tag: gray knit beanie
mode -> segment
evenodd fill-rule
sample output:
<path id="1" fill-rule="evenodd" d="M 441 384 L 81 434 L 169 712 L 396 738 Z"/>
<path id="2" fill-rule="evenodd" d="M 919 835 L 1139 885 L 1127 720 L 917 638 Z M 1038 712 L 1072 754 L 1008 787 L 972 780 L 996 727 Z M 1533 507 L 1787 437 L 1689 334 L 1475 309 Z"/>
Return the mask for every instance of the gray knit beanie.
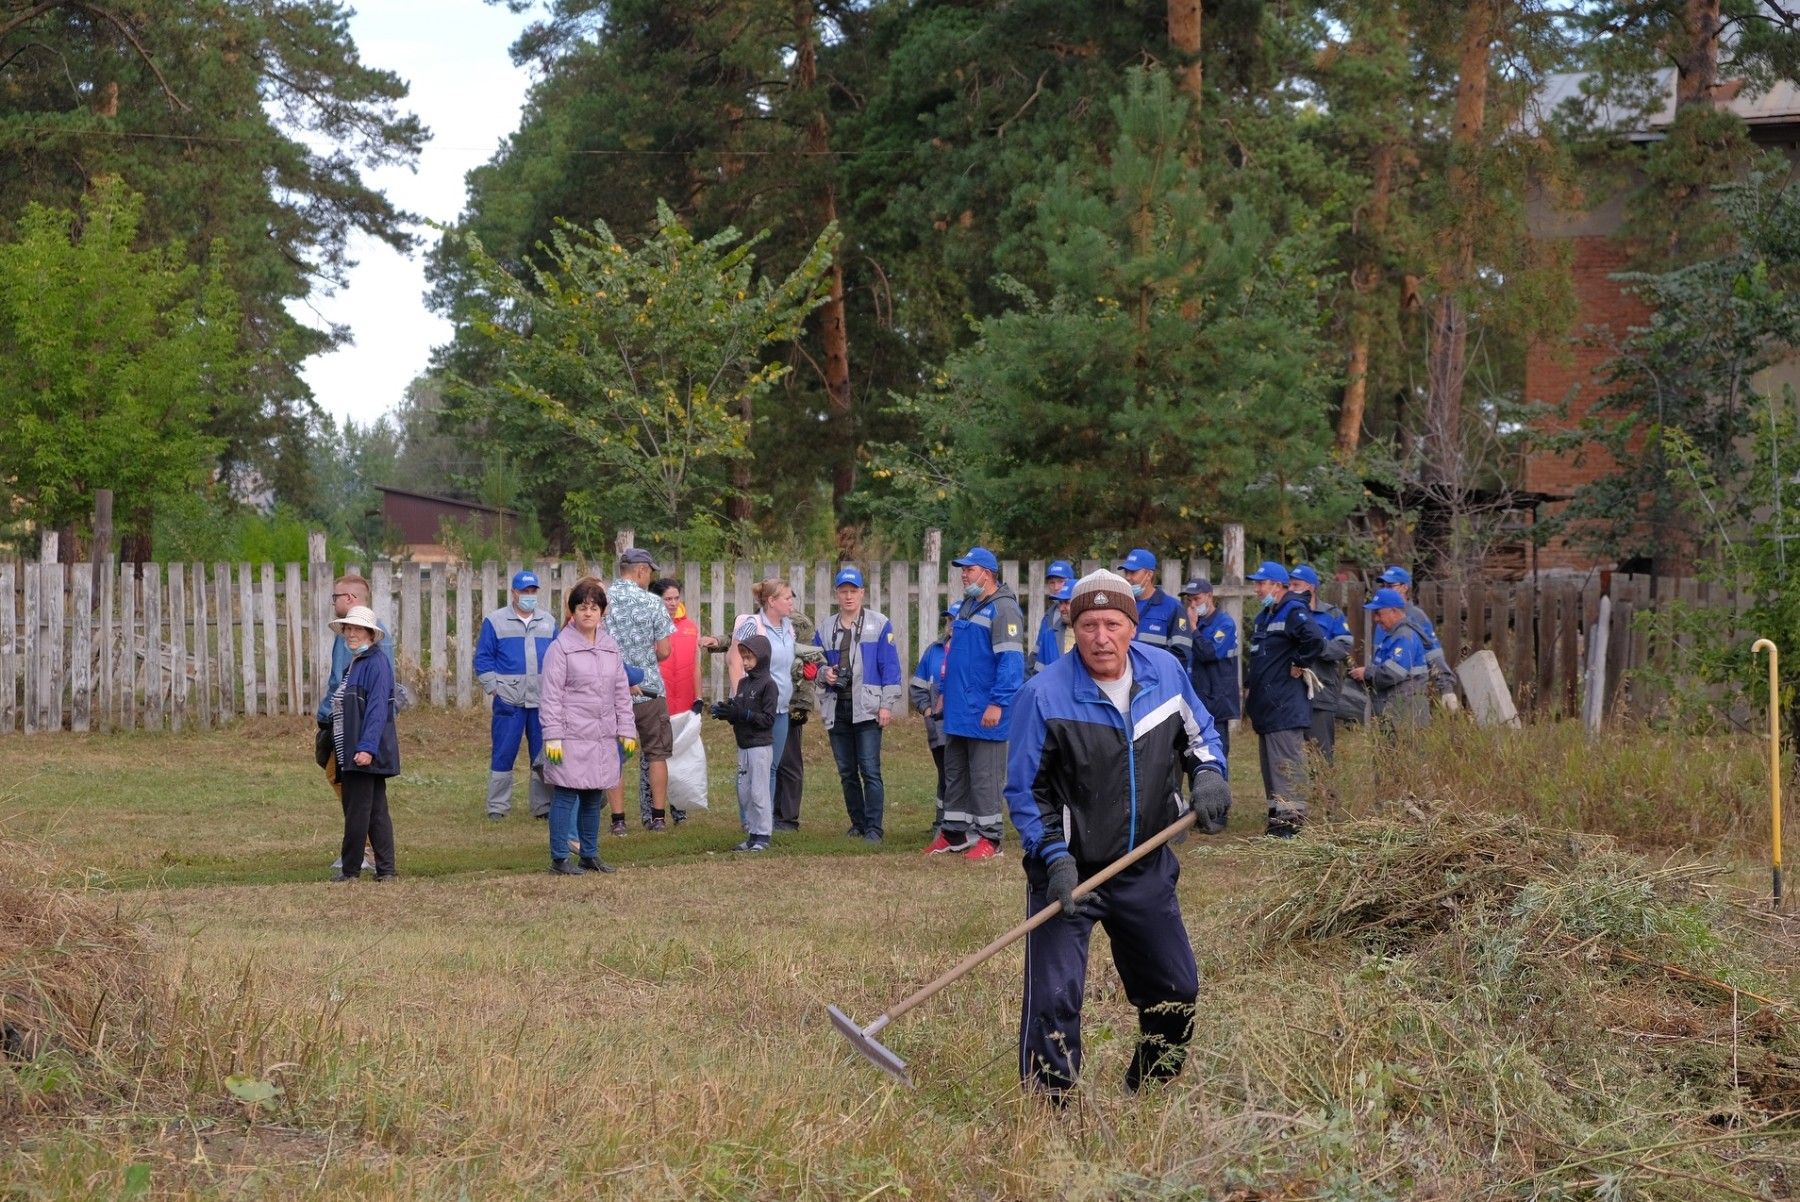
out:
<path id="1" fill-rule="evenodd" d="M 1105 569 L 1099 569 L 1080 579 L 1073 587 L 1070 603 L 1069 620 L 1072 625 L 1086 611 L 1096 609 L 1112 609 L 1124 616 L 1135 626 L 1138 621 L 1138 609 L 1132 586 L 1118 573 Z"/>

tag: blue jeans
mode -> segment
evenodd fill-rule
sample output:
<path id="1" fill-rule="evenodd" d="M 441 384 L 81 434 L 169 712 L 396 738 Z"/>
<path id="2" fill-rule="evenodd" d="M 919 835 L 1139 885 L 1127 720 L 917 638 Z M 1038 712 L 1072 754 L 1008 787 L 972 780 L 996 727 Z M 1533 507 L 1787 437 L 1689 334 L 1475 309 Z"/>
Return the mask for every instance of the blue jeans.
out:
<path id="1" fill-rule="evenodd" d="M 775 797 L 779 785 L 779 770 L 789 730 L 790 722 L 789 714 L 783 710 L 776 715 L 772 729 L 770 784 L 769 797 Z"/>
<path id="2" fill-rule="evenodd" d="M 883 834 L 884 792 L 880 761 L 882 729 L 876 720 L 853 723 L 837 721 L 829 733 L 842 788 L 846 809 L 852 829 L 866 833 Z"/>
<path id="3" fill-rule="evenodd" d="M 555 788 L 549 819 L 549 843 L 552 860 L 568 858 L 570 838 L 579 837 L 581 857 L 597 858 L 600 814 L 605 795 L 602 789 L 570 789 L 559 786 Z"/>

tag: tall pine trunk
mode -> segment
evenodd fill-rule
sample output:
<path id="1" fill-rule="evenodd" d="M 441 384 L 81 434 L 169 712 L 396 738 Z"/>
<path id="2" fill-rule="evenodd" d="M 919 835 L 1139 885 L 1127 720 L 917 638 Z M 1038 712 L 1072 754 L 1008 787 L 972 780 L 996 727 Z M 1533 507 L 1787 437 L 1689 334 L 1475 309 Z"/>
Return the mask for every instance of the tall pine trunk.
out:
<path id="1" fill-rule="evenodd" d="M 1474 278 L 1475 203 L 1478 184 L 1473 165 L 1482 152 L 1491 50 L 1504 0 L 1468 0 L 1463 28 L 1447 183 L 1453 218 L 1452 236 L 1447 255 L 1437 264 L 1437 293 L 1430 311 L 1424 468 L 1427 482 L 1457 490 L 1465 488 L 1462 436 L 1462 413 L 1469 325 L 1464 293 Z"/>
<path id="2" fill-rule="evenodd" d="M 1712 102 L 1718 81 L 1721 21 L 1721 0 L 1684 0 L 1681 43 L 1674 55 L 1677 67 L 1676 98 L 1678 106 Z"/>
<path id="3" fill-rule="evenodd" d="M 1367 259 L 1356 265 L 1351 274 L 1351 284 L 1356 295 L 1351 320 L 1351 341 L 1346 383 L 1337 428 L 1336 451 L 1346 461 L 1357 453 L 1365 414 L 1374 322 L 1370 308 L 1383 279 L 1379 258 L 1391 210 L 1394 176 L 1398 150 L 1395 142 L 1385 142 L 1376 148 L 1372 159 L 1371 196 L 1365 224 L 1369 244 L 1374 248 Z"/>
<path id="4" fill-rule="evenodd" d="M 854 484 L 858 445 L 851 387 L 841 255 L 834 255 L 828 274 L 828 292 L 818 318 L 823 363 L 822 370 L 830 417 L 833 507 L 841 518 L 844 503 Z M 796 92 L 815 107 L 806 129 L 805 149 L 815 168 L 825 174 L 815 199 L 816 224 L 820 230 L 837 221 L 835 190 L 829 156 L 829 128 L 822 97 L 813 95 L 817 85 L 817 61 L 812 0 L 797 0 L 795 8 L 798 40 L 794 77 Z"/>
<path id="5" fill-rule="evenodd" d="M 1176 78 L 1179 87 L 1193 99 L 1197 116 L 1201 99 L 1203 76 L 1201 58 L 1203 25 L 1202 0 L 1167 0 L 1167 21 L 1169 41 L 1179 57 L 1180 65 Z"/>

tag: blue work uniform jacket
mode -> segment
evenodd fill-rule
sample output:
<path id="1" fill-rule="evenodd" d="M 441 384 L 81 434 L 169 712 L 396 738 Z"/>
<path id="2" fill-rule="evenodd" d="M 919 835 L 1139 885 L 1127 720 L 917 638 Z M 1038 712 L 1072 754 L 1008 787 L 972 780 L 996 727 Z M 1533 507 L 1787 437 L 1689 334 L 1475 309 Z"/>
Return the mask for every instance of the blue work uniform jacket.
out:
<path id="1" fill-rule="evenodd" d="M 1002 584 L 996 593 L 984 600 L 966 599 L 959 604 L 947 649 L 943 688 L 945 733 L 950 736 L 996 741 L 1007 740 L 1010 707 L 1024 680 L 1024 618 L 1012 589 Z M 982 714 L 990 704 L 1002 708 L 1001 720 L 992 729 L 981 725 Z"/>
<path id="2" fill-rule="evenodd" d="M 473 665 L 480 687 L 498 701 L 522 708 L 536 708 L 539 700 L 542 663 L 557 633 L 556 623 L 547 613 L 537 611 L 523 617 L 509 605 L 485 615 L 473 658 Z"/>
<path id="3" fill-rule="evenodd" d="M 1405 621 L 1419 637 L 1425 649 L 1429 679 L 1439 693 L 1454 693 L 1457 688 L 1457 677 L 1450 665 L 1433 623 L 1421 608 L 1409 600 L 1405 607 Z"/>
<path id="4" fill-rule="evenodd" d="M 1062 656 L 1062 635 L 1066 629 L 1057 603 L 1052 601 L 1039 626 L 1028 671 L 1030 675 L 1039 672 Z"/>
<path id="5" fill-rule="evenodd" d="M 1365 676 L 1371 691 L 1373 713 L 1393 720 L 1424 724 L 1430 717 L 1429 683 L 1431 671 L 1425 638 L 1410 622 L 1403 622 L 1390 632 L 1376 625 L 1370 663 Z"/>
<path id="6" fill-rule="evenodd" d="M 1148 598 L 1137 600 L 1138 620 L 1134 641 L 1168 651 L 1185 667 L 1190 662 L 1193 644 L 1185 609 L 1180 601 L 1158 588 Z"/>
<path id="7" fill-rule="evenodd" d="M 828 666 L 841 669 L 839 684 L 825 687 L 826 700 L 819 706 L 824 726 L 829 732 L 836 724 L 838 696 L 847 688 L 851 691 L 851 722 L 856 723 L 876 720 L 881 708 L 893 713 L 901 710 L 902 672 L 892 624 L 884 614 L 865 608 L 859 616 L 860 637 L 839 627 L 841 618 L 831 620 L 813 636 L 812 644 L 822 649 Z M 845 669 L 841 662 L 839 641 L 843 632 L 853 634 L 852 663 Z"/>
<path id="8" fill-rule="evenodd" d="M 1026 683 L 1015 704 L 1009 745 L 1005 799 L 1028 860 L 1046 866 L 1070 855 L 1085 869 L 1110 863 L 1186 814 L 1193 782 L 1201 771 L 1227 772 L 1218 733 L 1180 663 L 1165 651 L 1133 643 L 1127 651 L 1132 677 L 1128 721 L 1092 678 L 1078 654 L 1067 655 Z"/>
<path id="9" fill-rule="evenodd" d="M 1237 624 L 1229 613 L 1215 609 L 1193 633 L 1190 677 L 1194 688 L 1212 718 L 1224 720 L 1238 717 L 1241 712 L 1241 691 L 1237 667 L 1238 645 Z"/>
<path id="10" fill-rule="evenodd" d="M 940 639 L 929 645 L 921 657 L 909 684 L 909 700 L 914 711 L 922 715 L 925 722 L 928 748 L 942 747 L 945 742 L 942 718 L 933 712 L 936 707 L 945 653 L 945 643 Z"/>
<path id="11" fill-rule="evenodd" d="M 1312 710 L 1304 679 L 1294 677 L 1289 670 L 1294 666 L 1311 667 L 1322 657 L 1326 642 L 1302 597 L 1289 593 L 1276 605 L 1260 611 L 1253 625 L 1246 668 L 1247 686 L 1245 713 L 1258 733 L 1310 728 Z"/>
<path id="12" fill-rule="evenodd" d="M 1342 610 L 1327 601 L 1315 599 L 1311 609 L 1311 617 L 1325 639 L 1325 647 L 1313 669 L 1322 686 L 1312 697 L 1311 705 L 1314 710 L 1336 712 L 1343 685 L 1345 666 L 1354 651 L 1354 637 Z"/>

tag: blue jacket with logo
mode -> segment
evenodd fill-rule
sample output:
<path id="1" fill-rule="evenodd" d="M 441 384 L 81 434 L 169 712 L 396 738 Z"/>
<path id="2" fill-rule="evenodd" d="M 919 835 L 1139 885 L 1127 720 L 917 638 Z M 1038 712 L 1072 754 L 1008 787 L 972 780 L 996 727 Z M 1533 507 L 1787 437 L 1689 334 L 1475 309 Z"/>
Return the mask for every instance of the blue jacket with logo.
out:
<path id="1" fill-rule="evenodd" d="M 836 722 L 838 697 L 846 687 L 851 690 L 851 722 L 875 721 L 881 708 L 893 713 L 901 709 L 903 678 L 891 620 L 877 611 L 865 608 L 860 615 L 861 636 L 852 649 L 852 663 L 848 666 L 847 679 L 834 686 L 822 686 L 828 698 L 820 707 L 824 728 L 830 731 Z M 827 666 L 840 668 L 839 619 L 832 619 L 813 635 L 812 644 L 823 649 Z"/>
<path id="2" fill-rule="evenodd" d="M 1354 637 L 1342 610 L 1329 602 L 1315 598 L 1310 614 L 1325 640 L 1325 649 L 1313 668 L 1323 687 L 1310 699 L 1313 710 L 1336 712 L 1343 684 L 1345 665 L 1354 651 Z"/>
<path id="3" fill-rule="evenodd" d="M 1166 650 L 1185 666 L 1190 662 L 1193 646 L 1185 609 L 1179 600 L 1158 588 L 1147 598 L 1138 600 L 1138 623 L 1134 641 Z"/>
<path id="4" fill-rule="evenodd" d="M 473 665 L 481 688 L 498 702 L 525 708 L 536 708 L 538 704 L 542 663 L 557 633 L 557 624 L 546 612 L 535 611 L 528 617 L 521 616 L 509 604 L 485 615 L 474 654 Z"/>
<path id="5" fill-rule="evenodd" d="M 1402 621 L 1391 633 L 1376 623 L 1370 662 L 1365 678 L 1371 688 L 1374 713 L 1396 720 L 1424 723 L 1430 719 L 1429 679 L 1431 674 L 1428 648 L 1423 634 L 1409 622 Z"/>
<path id="6" fill-rule="evenodd" d="M 1238 645 L 1237 624 L 1229 613 L 1216 608 L 1192 634 L 1193 642 L 1190 675 L 1195 690 L 1211 716 L 1216 719 L 1231 719 L 1241 715 L 1241 692 L 1237 667 Z"/>
<path id="7" fill-rule="evenodd" d="M 1002 742 L 1008 738 L 1010 707 L 1024 680 L 1024 618 L 1012 589 L 1001 584 L 995 594 L 985 600 L 965 599 L 958 606 L 947 649 L 943 688 L 944 702 L 944 728 L 946 735 Z M 981 718 L 989 704 L 1002 708 L 1001 720 L 992 728 L 982 727 Z"/>
<path id="8" fill-rule="evenodd" d="M 1030 864 L 1047 865 L 1070 855 L 1083 867 L 1098 867 L 1118 858 L 1186 814 L 1193 782 L 1203 770 L 1225 775 L 1226 767 L 1216 728 L 1189 682 L 1184 666 L 1166 652 L 1134 643 L 1127 649 L 1132 677 L 1128 721 L 1089 674 L 1078 653 L 1065 656 L 1026 683 L 1014 704 L 1005 793 L 1011 818 Z"/>
<path id="9" fill-rule="evenodd" d="M 1303 597 L 1289 592 L 1279 603 L 1260 611 L 1254 622 L 1246 667 L 1247 696 L 1244 710 L 1258 733 L 1310 728 L 1312 711 L 1304 679 L 1294 677 L 1289 670 L 1292 666 L 1311 667 L 1323 656 L 1326 642 Z"/>

